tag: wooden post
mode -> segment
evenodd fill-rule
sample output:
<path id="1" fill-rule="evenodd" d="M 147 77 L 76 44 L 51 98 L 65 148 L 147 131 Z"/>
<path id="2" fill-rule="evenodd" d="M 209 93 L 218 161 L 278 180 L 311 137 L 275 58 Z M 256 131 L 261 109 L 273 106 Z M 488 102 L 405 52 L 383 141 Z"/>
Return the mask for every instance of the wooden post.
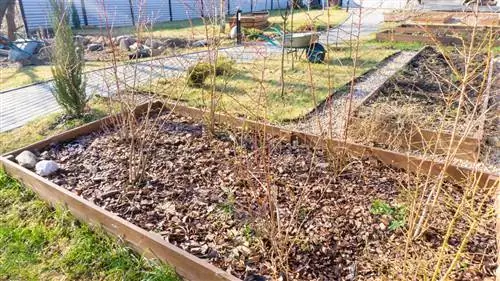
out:
<path id="1" fill-rule="evenodd" d="M 241 14 L 242 12 L 239 8 L 236 13 L 236 18 L 237 36 L 237 45 L 240 45 L 242 42 L 241 25 Z"/>

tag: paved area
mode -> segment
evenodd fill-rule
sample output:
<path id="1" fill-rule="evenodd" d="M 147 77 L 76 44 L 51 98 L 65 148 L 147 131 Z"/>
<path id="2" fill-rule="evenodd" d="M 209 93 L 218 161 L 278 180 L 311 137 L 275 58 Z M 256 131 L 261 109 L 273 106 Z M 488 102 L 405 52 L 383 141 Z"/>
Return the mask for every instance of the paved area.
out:
<path id="1" fill-rule="evenodd" d="M 88 95 L 97 95 L 105 97 L 109 97 L 116 93 L 118 89 L 122 90 L 131 87 L 144 83 L 152 79 L 163 77 L 171 77 L 182 75 L 188 67 L 199 61 L 208 59 L 208 51 L 156 59 L 148 61 L 124 65 L 117 67 L 117 80 L 115 77 L 113 68 L 102 69 L 86 73 L 87 86 L 86 90 Z M 24 125 L 30 121 L 37 118 L 57 111 L 61 109 L 57 103 L 51 92 L 52 81 L 37 84 L 4 92 L 0 92 L 0 132 L 4 132 Z M 278 48 L 270 46 L 240 46 L 219 50 L 222 54 L 233 59 L 238 62 L 243 62 L 267 55 L 274 52 L 279 52 Z"/>
<path id="2" fill-rule="evenodd" d="M 320 37 L 320 41 L 325 44 L 332 45 L 341 44 L 353 41 L 359 38 L 363 39 L 375 32 L 377 32 L 383 23 L 384 19 L 383 13 L 391 10 L 388 9 L 371 8 L 352 8 L 349 12 L 349 16 L 346 21 L 336 28 L 335 28 L 324 34 Z"/>

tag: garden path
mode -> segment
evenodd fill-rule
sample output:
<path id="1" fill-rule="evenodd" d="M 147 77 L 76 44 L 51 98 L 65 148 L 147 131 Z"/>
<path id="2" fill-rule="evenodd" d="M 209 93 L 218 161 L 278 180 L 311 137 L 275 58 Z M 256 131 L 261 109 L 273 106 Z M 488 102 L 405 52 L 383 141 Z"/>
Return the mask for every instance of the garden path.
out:
<path id="1" fill-rule="evenodd" d="M 85 73 L 87 84 L 86 90 L 88 95 L 96 95 L 104 97 L 112 96 L 119 88 L 120 90 L 131 87 L 140 83 L 144 83 L 151 79 L 162 77 L 171 77 L 182 74 L 187 68 L 200 60 L 208 58 L 208 51 L 199 52 L 166 57 L 117 66 L 117 71 L 118 83 L 116 83 L 113 68 L 105 68 Z M 0 132 L 5 132 L 24 125 L 30 121 L 42 116 L 59 111 L 61 108 L 57 103 L 51 92 L 51 88 L 53 80 L 34 84 L 11 90 L 0 92 Z M 249 61 L 263 55 L 262 53 L 279 52 L 276 47 L 269 46 L 265 47 L 249 45 L 251 46 L 240 46 L 221 49 L 221 53 L 239 62 Z"/>
<path id="2" fill-rule="evenodd" d="M 353 90 L 340 93 L 333 99 L 328 100 L 305 118 L 301 121 L 296 123 L 287 125 L 289 127 L 296 130 L 317 134 L 324 134 L 338 138 L 342 136 L 344 129 L 349 110 L 351 111 L 361 104 L 364 100 L 380 87 L 398 71 L 410 61 L 418 52 L 414 51 L 403 51 L 387 59 L 375 70 L 368 73 L 359 81 L 354 84 Z"/>
<path id="3" fill-rule="evenodd" d="M 180 75 L 191 65 L 207 57 L 207 51 L 173 56 L 122 65 L 117 68 L 117 76 L 120 83 L 115 83 L 113 68 L 105 68 L 86 73 L 87 83 L 87 94 L 108 97 L 116 93 L 118 88 L 123 89 L 141 83 L 145 83 L 150 79 Z M 35 119 L 61 110 L 51 92 L 52 80 L 39 83 L 15 89 L 0 92 L 0 132 L 5 132 L 24 125 Z M 321 36 L 320 41 L 327 44 L 341 43 L 354 39 L 350 34 L 358 34 L 363 37 L 377 31 L 383 19 L 383 9 L 365 9 L 362 13 L 360 21 L 358 16 L 359 10 L 352 9 L 350 18 L 337 28 L 331 30 Z M 252 60 L 264 53 L 279 52 L 278 48 L 271 46 L 262 47 L 262 45 L 250 45 L 233 47 L 220 50 L 223 54 L 241 62 Z"/>

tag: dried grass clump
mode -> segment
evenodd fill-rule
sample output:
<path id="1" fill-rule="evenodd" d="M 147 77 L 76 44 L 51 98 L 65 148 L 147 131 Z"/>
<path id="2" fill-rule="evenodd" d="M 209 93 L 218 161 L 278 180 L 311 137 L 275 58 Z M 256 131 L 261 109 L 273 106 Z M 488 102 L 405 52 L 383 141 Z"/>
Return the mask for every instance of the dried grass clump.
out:
<path id="1" fill-rule="evenodd" d="M 361 113 L 351 119 L 351 123 L 349 137 L 350 138 L 363 143 L 383 143 L 393 148 L 399 148 L 407 145 L 405 138 L 411 134 L 413 121 L 417 113 L 417 109 L 413 107 L 407 107 L 405 106 L 397 108 L 390 106 L 384 106 L 378 105 L 365 112 Z"/>

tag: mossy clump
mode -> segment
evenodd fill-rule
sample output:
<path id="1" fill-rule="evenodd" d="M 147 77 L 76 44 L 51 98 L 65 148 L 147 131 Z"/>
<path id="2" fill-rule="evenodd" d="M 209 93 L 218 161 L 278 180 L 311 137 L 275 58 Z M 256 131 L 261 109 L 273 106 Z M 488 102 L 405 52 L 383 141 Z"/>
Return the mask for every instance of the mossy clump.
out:
<path id="1" fill-rule="evenodd" d="M 212 66 L 208 63 L 204 62 L 200 62 L 188 68 L 188 73 L 187 80 L 188 86 L 195 87 L 202 87 L 207 77 L 208 78 L 212 72 Z"/>
<path id="2" fill-rule="evenodd" d="M 203 86 L 205 81 L 214 71 L 214 67 L 210 63 L 204 62 L 200 62 L 188 68 L 188 73 L 187 80 L 188 86 L 193 87 L 197 87 L 199 88 Z M 217 62 L 215 69 L 215 76 L 226 76 L 231 75 L 234 71 L 233 65 L 233 61 L 228 59 L 220 58 Z"/>
<path id="3" fill-rule="evenodd" d="M 216 76 L 227 76 L 232 75 L 235 71 L 233 67 L 234 62 L 231 60 L 223 58 L 221 58 L 217 61 L 216 68 Z"/>

